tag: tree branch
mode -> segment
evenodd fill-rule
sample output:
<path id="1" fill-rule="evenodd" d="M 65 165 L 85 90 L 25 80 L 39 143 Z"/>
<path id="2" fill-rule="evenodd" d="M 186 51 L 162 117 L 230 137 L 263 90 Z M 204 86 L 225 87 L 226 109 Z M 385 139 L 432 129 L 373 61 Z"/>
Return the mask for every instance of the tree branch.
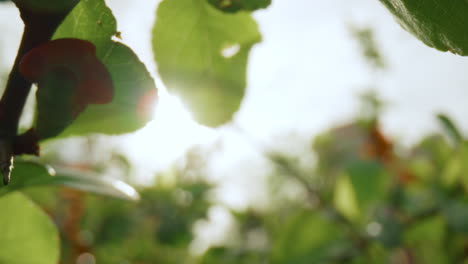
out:
<path id="1" fill-rule="evenodd" d="M 19 64 L 24 55 L 33 48 L 50 40 L 53 34 L 65 16 L 66 15 L 35 14 L 28 10 L 20 8 L 21 16 L 25 25 L 23 36 L 21 42 L 15 61 L 8 78 L 5 91 L 0 101 L 0 137 L 10 139 L 16 136 L 20 117 L 30 90 L 32 83 L 23 77 L 19 71 Z"/>
<path id="2" fill-rule="evenodd" d="M 60 24 L 73 7 L 62 12 L 58 13 L 43 13 L 18 6 L 20 14 L 25 26 L 20 46 L 13 66 L 10 72 L 4 93 L 0 101 L 0 171 L 3 176 L 3 182 L 6 186 L 9 183 L 13 160 L 13 156 L 28 153 L 33 153 L 38 154 L 38 142 L 25 141 L 22 139 L 33 139 L 36 137 L 26 136 L 17 136 L 19 121 L 27 98 L 31 88 L 32 83 L 21 75 L 19 68 L 20 62 L 25 54 L 35 47 L 49 41 Z M 22 147 L 19 149 L 13 149 L 18 146 Z M 27 150 L 27 152 L 20 152 L 23 150 Z M 24 146 L 28 144 L 32 146 Z"/>

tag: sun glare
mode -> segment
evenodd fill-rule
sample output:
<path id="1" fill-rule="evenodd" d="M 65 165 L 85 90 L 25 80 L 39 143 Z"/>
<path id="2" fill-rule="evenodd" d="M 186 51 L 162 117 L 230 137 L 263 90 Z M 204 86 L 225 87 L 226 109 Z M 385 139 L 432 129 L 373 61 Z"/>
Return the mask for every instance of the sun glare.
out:
<path id="1" fill-rule="evenodd" d="M 196 144 L 202 144 L 214 139 L 216 136 L 215 130 L 200 125 L 193 120 L 190 113 L 185 107 L 178 97 L 171 95 L 164 91 L 160 91 L 159 99 L 154 111 L 154 116 L 153 120 L 140 130 L 128 137 L 128 141 L 125 147 L 131 157 L 134 157 L 135 161 L 149 169 L 154 170 L 164 169 L 174 161 L 183 155 L 188 148 Z M 146 177 L 151 177 L 154 175 L 149 175 Z"/>

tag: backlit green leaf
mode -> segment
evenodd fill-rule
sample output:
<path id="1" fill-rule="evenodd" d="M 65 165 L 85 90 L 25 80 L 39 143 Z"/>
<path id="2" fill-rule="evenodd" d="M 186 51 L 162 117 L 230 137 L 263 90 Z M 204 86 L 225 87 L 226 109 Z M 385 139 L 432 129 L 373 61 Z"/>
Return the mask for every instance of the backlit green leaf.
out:
<path id="1" fill-rule="evenodd" d="M 114 85 L 114 98 L 111 103 L 102 105 L 89 105 L 87 109 L 63 132 L 63 135 L 79 135 L 91 132 L 96 132 L 110 134 L 117 134 L 129 132 L 136 130 L 142 127 L 152 118 L 154 103 L 157 98 L 157 91 L 154 84 L 154 80 L 150 76 L 145 67 L 131 49 L 120 43 L 113 42 L 107 47 L 108 51 L 101 59 L 111 74 Z"/>
<path id="2" fill-rule="evenodd" d="M 204 0 L 167 0 L 159 4 L 156 21 L 153 31 L 153 48 L 160 75 L 170 92 L 179 95 L 192 112 L 196 120 L 203 124 L 211 126 L 217 126 L 229 121 L 238 109 L 243 97 L 246 84 L 246 70 L 248 54 L 252 46 L 261 40 L 256 23 L 247 13 L 227 14 L 215 9 Z"/>
<path id="3" fill-rule="evenodd" d="M 11 181 L 9 185 L 0 187 L 0 196 L 16 190 L 31 186 L 41 185 L 45 185 L 56 172 L 49 166 L 38 163 L 39 162 L 24 161 L 20 159 L 16 159 L 14 163 L 14 169 L 12 170 Z"/>
<path id="4" fill-rule="evenodd" d="M 57 185 L 66 186 L 71 188 L 106 196 L 129 200 L 135 200 L 139 199 L 139 195 L 134 188 L 124 182 L 117 179 L 107 177 L 103 177 L 89 171 L 81 171 L 64 168 L 53 169 L 52 167 L 33 161 L 15 160 L 15 168 L 12 173 L 12 177 L 11 183 L 7 186 L 0 187 L 0 196 L 16 190 L 22 189 L 27 187 L 44 186 Z"/>
<path id="5" fill-rule="evenodd" d="M 334 191 L 334 204 L 338 211 L 351 220 L 356 221 L 364 220 L 366 216 L 369 216 L 371 212 L 370 210 L 375 208 L 375 205 L 384 198 L 386 194 L 385 189 L 388 178 L 385 174 L 383 169 L 379 163 L 370 161 L 356 161 L 349 164 L 344 172 L 337 179 Z"/>
<path id="6" fill-rule="evenodd" d="M 356 197 L 356 193 L 351 182 L 349 175 L 345 174 L 341 174 L 336 181 L 334 192 L 334 205 L 338 211 L 342 214 L 347 218 L 351 220 L 357 220 L 360 215 L 360 210 L 358 202 Z"/>
<path id="7" fill-rule="evenodd" d="M 0 263 L 5 264 L 55 264 L 59 262 L 59 236 L 56 228 L 47 215 L 35 204 L 20 193 L 12 193 L 6 196 L 0 197 L 0 225 L 2 229 L 0 233 Z"/>
<path id="8" fill-rule="evenodd" d="M 80 171 L 67 169 L 57 169 L 57 174 L 53 176 L 48 184 L 61 185 L 80 190 L 97 194 L 128 200 L 139 200 L 139 195 L 134 188 L 124 182 L 117 179 L 101 176 L 91 172 Z"/>
<path id="9" fill-rule="evenodd" d="M 157 95 L 154 81 L 144 65 L 133 52 L 130 48 L 120 43 L 111 40 L 112 36 L 117 34 L 115 19 L 103 0 L 81 0 L 55 33 L 54 38 L 77 38 L 91 41 L 96 47 L 98 57 L 107 68 L 111 75 L 114 86 L 114 98 L 111 103 L 104 105 L 90 105 L 61 135 L 79 135 L 87 133 L 99 133 L 114 134 L 130 132 L 142 127 L 152 118 L 153 105 Z"/>

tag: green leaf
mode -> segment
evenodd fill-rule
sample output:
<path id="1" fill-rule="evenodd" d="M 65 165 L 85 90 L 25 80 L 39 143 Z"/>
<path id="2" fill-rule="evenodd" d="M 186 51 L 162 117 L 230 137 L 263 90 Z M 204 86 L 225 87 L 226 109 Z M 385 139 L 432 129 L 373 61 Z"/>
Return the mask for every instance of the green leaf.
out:
<path id="1" fill-rule="evenodd" d="M 111 103 L 103 105 L 91 105 L 64 131 L 62 135 L 81 135 L 91 132 L 95 132 L 109 134 L 119 134 L 134 131 L 144 126 L 147 122 L 151 120 L 153 112 L 153 104 L 157 97 L 157 91 L 154 84 L 154 81 L 144 66 L 130 48 L 122 44 L 113 42 L 108 47 L 108 53 L 101 59 L 111 74 L 114 85 L 114 98 Z"/>
<path id="2" fill-rule="evenodd" d="M 448 202 L 444 204 L 444 209 L 443 213 L 447 221 L 448 226 L 457 233 L 468 234 L 468 199 L 464 199 L 462 200 L 453 200 Z"/>
<path id="3" fill-rule="evenodd" d="M 53 37 L 54 39 L 63 38 L 76 38 L 90 41 L 96 45 L 98 57 L 101 57 L 106 53 L 108 45 L 111 45 L 111 38 L 117 31 L 117 23 L 110 9 L 105 4 L 104 0 L 81 0 L 79 3 L 65 19 L 55 33 Z"/>
<path id="4" fill-rule="evenodd" d="M 416 225 L 410 225 L 405 231 L 404 237 L 405 243 L 414 249 L 414 253 L 417 263 L 450 263 L 451 261 L 447 255 L 447 251 L 445 247 L 447 230 L 445 220 L 440 215 L 426 219 L 419 220 Z"/>
<path id="5" fill-rule="evenodd" d="M 87 172 L 74 170 L 63 168 L 57 170 L 57 174 L 51 178 L 50 184 L 61 185 L 80 190 L 97 194 L 130 200 L 138 200 L 139 196 L 134 188 L 120 180 L 107 177 L 103 177 L 91 172 Z"/>
<path id="6" fill-rule="evenodd" d="M 384 197 L 386 193 L 385 190 L 386 183 L 386 179 L 388 179 L 388 175 L 385 175 L 384 170 L 380 163 L 376 162 L 368 161 L 362 161 L 358 162 L 355 162 L 350 165 L 347 170 L 350 180 L 355 192 L 357 201 L 360 209 L 367 210 L 371 206 Z"/>
<path id="7" fill-rule="evenodd" d="M 14 164 L 15 168 L 12 172 L 11 183 L 7 186 L 0 188 L 0 196 L 7 193 L 28 187 L 42 186 L 59 185 L 65 186 L 87 192 L 114 197 L 129 200 L 136 200 L 140 197 L 133 187 L 119 180 L 101 176 L 87 171 L 83 171 L 71 170 L 66 168 L 62 168 L 55 170 L 52 167 L 32 161 L 16 160 Z"/>
<path id="8" fill-rule="evenodd" d="M 441 182 L 447 187 L 452 188 L 456 187 L 459 182 L 467 191 L 468 189 L 468 177 L 466 173 L 468 170 L 468 142 L 462 142 L 460 146 L 455 150 L 447 160 L 443 169 L 441 176 Z"/>
<path id="9" fill-rule="evenodd" d="M 12 172 L 10 184 L 7 186 L 0 187 L 0 196 L 26 187 L 40 185 L 45 185 L 49 179 L 55 172 L 50 166 L 44 165 L 37 162 L 33 162 L 25 161 L 19 159 L 15 159 L 14 164 L 14 168 Z"/>
<path id="10" fill-rule="evenodd" d="M 229 13 L 237 12 L 242 10 L 247 11 L 252 11 L 268 7 L 271 3 L 271 0 L 208 0 L 208 2 L 216 8 L 222 11 Z"/>
<path id="11" fill-rule="evenodd" d="M 338 228 L 336 224 L 316 213 L 303 211 L 289 217 L 286 222 L 276 228 L 277 233 L 273 238 L 272 259 L 271 263 L 276 263 L 280 264 L 287 263 L 301 264 L 318 263 L 329 263 L 324 260 L 333 255 L 340 245 L 343 231 Z"/>
<path id="12" fill-rule="evenodd" d="M 459 145 L 463 142 L 463 137 L 460 131 L 452 120 L 447 116 L 443 114 L 439 114 L 438 113 L 437 118 L 439 122 L 447 134 L 457 147 Z"/>
<path id="13" fill-rule="evenodd" d="M 363 218 L 370 213 L 369 209 L 374 209 L 377 202 L 383 199 L 386 194 L 385 189 L 387 176 L 385 177 L 384 171 L 379 163 L 370 161 L 355 161 L 348 166 L 346 172 L 339 176 L 336 182 L 334 193 L 334 204 L 338 211 L 351 220 L 363 220 Z"/>
<path id="14" fill-rule="evenodd" d="M 377 69 L 384 69 L 386 65 L 383 57 L 376 42 L 375 37 L 374 30 L 370 27 L 363 27 L 351 26 L 350 30 L 353 36 L 359 44 L 362 56 L 365 60 L 372 68 Z M 365 112 L 362 113 L 363 117 L 369 117 L 369 121 L 375 121 L 376 114 L 380 114 L 383 102 L 381 102 L 374 90 L 366 92 L 360 96 L 362 107 Z"/>
<path id="15" fill-rule="evenodd" d="M 419 221 L 417 225 L 410 226 L 405 232 L 404 237 L 408 242 L 416 244 L 423 243 L 434 243 L 439 246 L 443 246 L 443 239 L 446 232 L 445 221 L 441 216 L 436 216 L 427 219 L 423 219 Z"/>
<path id="16" fill-rule="evenodd" d="M 464 175 L 468 166 L 465 165 L 468 157 L 468 150 L 465 145 L 461 145 L 461 148 L 457 149 L 452 155 L 446 162 L 441 175 L 441 181 L 445 187 L 453 187 L 462 180 L 463 183 Z"/>
<path id="17" fill-rule="evenodd" d="M 449 145 L 445 139 L 440 135 L 431 135 L 421 140 L 421 142 L 415 146 L 412 150 L 417 155 L 416 158 L 421 158 L 426 160 L 431 166 L 433 171 L 432 176 L 437 177 L 435 174 L 443 169 L 453 154 L 453 147 Z M 418 173 L 417 171 L 414 172 Z"/>
<path id="18" fill-rule="evenodd" d="M 5 264 L 55 264 L 59 262 L 59 236 L 56 228 L 47 215 L 35 204 L 20 193 L 13 193 L 6 196 L 0 197 L 0 206 L 1 210 L 0 217 L 0 225 L 2 228 L 0 235 L 0 263 Z"/>
<path id="19" fill-rule="evenodd" d="M 41 139 L 51 138 L 57 135 L 73 122 L 74 118 L 72 112 L 72 100 L 73 94 L 76 89 L 76 85 L 69 74 L 63 71 L 55 71 L 55 72 L 48 74 L 48 76 L 38 84 L 38 89 L 36 93 L 37 103 L 37 114 L 35 122 L 35 127 L 38 134 Z"/>
<path id="20" fill-rule="evenodd" d="M 387 212 L 389 211 L 384 209 L 385 210 L 380 210 L 377 214 L 375 224 L 378 224 L 380 227 L 380 232 L 377 233 L 375 239 L 387 248 L 395 248 L 401 245 L 402 235 L 404 228 L 403 224 L 400 221 L 395 214 Z"/>
<path id="21" fill-rule="evenodd" d="M 395 17 L 404 29 L 408 31 L 427 45 L 442 51 L 449 51 L 456 54 L 464 55 L 468 55 L 468 3 L 464 0 L 442 1 L 433 0 L 429 1 L 419 0 L 380 0 Z"/>
<path id="22" fill-rule="evenodd" d="M 358 220 L 360 213 L 358 202 L 356 198 L 356 194 L 350 179 L 349 175 L 343 174 L 337 178 L 334 190 L 334 195 L 333 199 L 334 205 L 338 211 L 342 214 L 347 218 L 351 220 Z"/>
<path id="23" fill-rule="evenodd" d="M 255 21 L 247 13 L 226 14 L 213 8 L 204 0 L 166 0 L 159 5 L 157 12 L 157 17 L 153 32 L 153 48 L 160 75 L 170 92 L 179 95 L 193 114 L 195 119 L 200 123 L 211 126 L 217 126 L 229 121 L 238 109 L 243 97 L 246 84 L 246 70 L 248 55 L 252 46 L 261 40 Z"/>
<path id="24" fill-rule="evenodd" d="M 96 133 L 117 134 L 131 132 L 144 126 L 152 117 L 152 106 L 157 96 L 156 88 L 153 80 L 146 68 L 130 48 L 120 43 L 111 40 L 112 36 L 117 34 L 115 19 L 103 0 L 81 0 L 61 25 L 55 34 L 53 38 L 76 38 L 90 41 L 96 46 L 97 56 L 107 68 L 111 75 L 114 86 L 114 98 L 111 103 L 104 105 L 91 105 L 60 135 L 64 136 L 73 135 L 80 135 L 88 133 Z"/>
<path id="25" fill-rule="evenodd" d="M 24 55 L 19 65 L 19 70 L 25 78 L 37 84 L 38 89 L 36 94 L 37 102 L 37 115 L 35 126 L 38 136 L 42 139 L 56 136 L 61 132 L 90 104 L 106 104 L 112 102 L 114 91 L 112 78 L 107 68 L 96 56 L 96 48 L 90 41 L 73 38 L 63 38 L 53 40 L 36 47 Z"/>

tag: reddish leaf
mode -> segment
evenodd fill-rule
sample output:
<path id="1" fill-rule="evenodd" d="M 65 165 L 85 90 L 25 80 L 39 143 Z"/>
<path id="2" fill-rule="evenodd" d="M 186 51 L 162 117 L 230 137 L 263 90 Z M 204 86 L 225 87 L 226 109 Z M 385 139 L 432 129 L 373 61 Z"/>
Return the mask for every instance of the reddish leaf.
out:
<path id="1" fill-rule="evenodd" d="M 78 82 L 75 94 L 75 102 L 80 105 L 93 104 L 104 104 L 108 103 L 112 100 L 113 94 L 112 80 L 109 73 L 104 65 L 99 60 L 96 56 L 96 49 L 92 43 L 84 40 L 74 39 L 59 39 L 51 41 L 32 50 L 25 55 L 22 60 L 20 66 L 20 71 L 25 77 L 34 82 L 39 82 L 49 73 L 59 68 L 65 68 L 71 71 Z"/>
<path id="2" fill-rule="evenodd" d="M 114 94 L 113 84 L 110 74 L 104 65 L 96 56 L 96 50 L 94 45 L 88 41 L 69 38 L 50 41 L 33 49 L 24 56 L 20 64 L 19 69 L 23 76 L 33 82 L 38 84 L 38 92 L 37 96 L 39 117 L 44 116 L 43 120 L 38 120 L 38 125 L 42 127 L 38 131 L 42 138 L 45 130 L 47 137 L 53 136 L 62 131 L 67 126 L 90 104 L 105 104 L 111 102 Z M 46 127 L 40 122 L 50 123 L 52 132 Z"/>

